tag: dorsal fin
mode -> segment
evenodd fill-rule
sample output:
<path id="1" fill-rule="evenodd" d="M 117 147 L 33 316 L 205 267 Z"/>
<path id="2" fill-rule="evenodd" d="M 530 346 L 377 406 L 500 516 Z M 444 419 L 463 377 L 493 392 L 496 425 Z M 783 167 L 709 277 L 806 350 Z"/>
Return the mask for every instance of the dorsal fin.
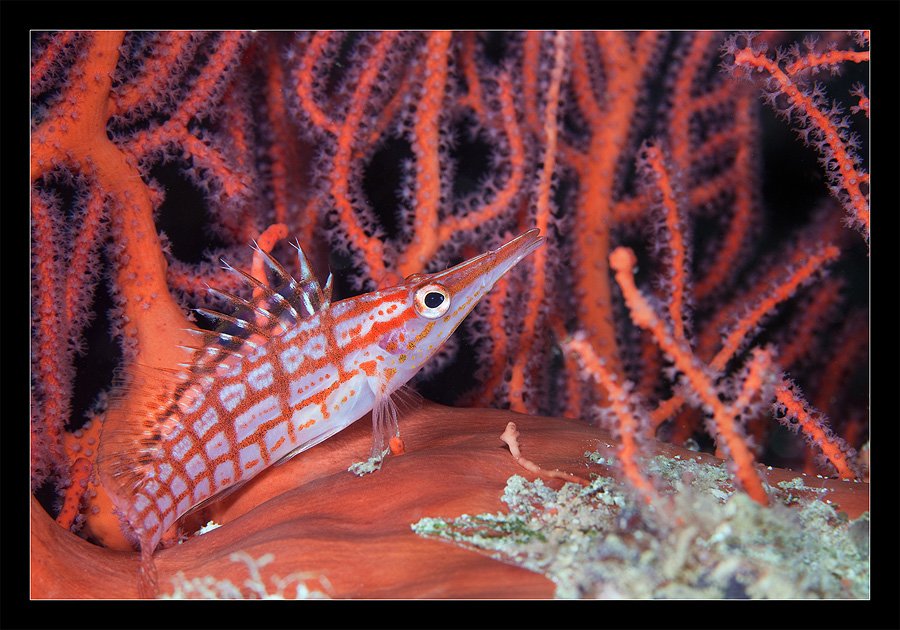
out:
<path id="1" fill-rule="evenodd" d="M 254 290 L 255 297 L 248 300 L 222 290 L 207 286 L 209 294 L 231 305 L 233 312 L 229 314 L 204 307 L 192 310 L 217 324 L 214 330 L 186 329 L 200 338 L 199 346 L 180 346 L 192 354 L 190 362 L 179 364 L 191 375 L 215 373 L 227 357 L 240 358 L 249 354 L 271 338 L 282 335 L 301 320 L 310 316 L 330 304 L 332 281 L 330 273 L 324 292 L 312 273 L 307 259 L 298 245 L 292 245 L 297 248 L 302 275 L 299 282 L 292 277 L 277 260 L 253 243 L 252 248 L 265 264 L 269 274 L 265 282 L 242 270 L 231 266 L 227 261 L 222 260 L 223 268 L 233 273 Z"/>
<path id="2" fill-rule="evenodd" d="M 245 271 L 233 267 L 224 260 L 221 260 L 224 269 L 231 272 L 259 292 L 258 296 L 251 300 L 254 310 L 260 309 L 267 315 L 256 322 L 271 336 L 277 336 L 285 332 L 300 319 L 299 314 L 282 295 Z"/>
<path id="3" fill-rule="evenodd" d="M 253 248 L 265 264 L 271 275 L 271 285 L 274 290 L 273 297 L 281 303 L 277 298 L 283 298 L 294 319 L 306 318 L 312 315 L 318 310 L 320 301 L 312 298 L 321 294 L 317 280 L 312 274 L 307 261 L 301 250 L 301 276 L 298 282 L 283 268 L 283 266 L 268 253 L 257 246 L 254 241 Z"/>
<path id="4" fill-rule="evenodd" d="M 225 269 L 233 273 L 254 290 L 255 297 L 249 301 L 215 289 L 209 289 L 212 294 L 229 302 L 245 315 L 236 313 L 231 316 L 250 322 L 249 312 L 253 310 L 256 326 L 269 336 L 279 336 L 303 319 L 310 317 L 330 304 L 332 288 L 332 278 L 330 273 L 324 291 L 313 274 L 309 262 L 298 243 L 291 244 L 298 252 L 298 261 L 301 272 L 299 280 L 292 277 L 278 261 L 254 242 L 251 246 L 259 260 L 263 262 L 267 273 L 266 283 L 245 271 L 233 267 L 225 261 L 221 261 Z"/>

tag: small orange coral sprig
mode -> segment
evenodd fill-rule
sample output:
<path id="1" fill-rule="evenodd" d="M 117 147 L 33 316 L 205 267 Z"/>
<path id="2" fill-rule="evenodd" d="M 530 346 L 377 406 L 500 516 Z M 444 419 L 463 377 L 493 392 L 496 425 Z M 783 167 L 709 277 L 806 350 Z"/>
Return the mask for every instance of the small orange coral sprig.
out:
<path id="1" fill-rule="evenodd" d="M 518 443 L 518 439 L 520 435 L 517 426 L 514 422 L 509 422 L 500 438 L 509 448 L 511 454 L 517 463 L 528 471 L 540 476 L 553 479 L 561 479 L 565 481 L 573 482 L 588 486 L 590 482 L 574 474 L 558 470 L 548 470 L 543 468 L 529 459 L 525 458 L 521 451 Z"/>

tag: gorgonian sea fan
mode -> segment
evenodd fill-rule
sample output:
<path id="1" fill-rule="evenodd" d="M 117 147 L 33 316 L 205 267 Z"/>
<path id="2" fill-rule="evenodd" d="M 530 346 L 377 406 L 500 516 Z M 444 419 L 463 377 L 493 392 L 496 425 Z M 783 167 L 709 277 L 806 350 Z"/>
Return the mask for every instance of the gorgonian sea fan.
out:
<path id="1" fill-rule="evenodd" d="M 615 423 L 605 390 L 562 350 L 562 341 L 578 331 L 620 382 L 628 381 L 650 416 L 643 435 L 714 449 L 702 399 L 649 332 L 636 325 L 609 267 L 610 252 L 627 245 L 637 256 L 636 285 L 710 375 L 717 394 L 734 404 L 765 349 L 775 375 L 792 380 L 835 433 L 855 449 L 867 442 L 866 244 L 841 219 L 863 232 L 857 190 L 867 199 L 866 36 L 846 33 L 737 35 L 711 32 L 448 33 L 412 32 L 291 33 L 35 33 L 33 42 L 32 231 L 33 308 L 32 465 L 34 487 L 68 486 L 74 459 L 69 444 L 87 416 L 102 418 L 102 397 L 116 365 L 166 365 L 176 337 L 159 329 L 186 320 L 186 307 L 221 307 L 204 287 L 238 290 L 217 260 L 249 267 L 249 242 L 277 222 L 302 243 L 318 273 L 334 270 L 336 299 L 370 289 L 417 271 L 444 268 L 534 225 L 546 226 L 546 251 L 498 286 L 418 384 L 426 396 L 446 403 L 509 406 L 515 410 Z M 813 467 L 818 448 L 807 448 L 754 399 L 737 427 L 751 454 L 768 464 Z M 808 98 L 805 111 L 785 85 L 779 71 Z M 835 139 L 816 126 L 820 113 L 838 129 Z M 847 178 L 838 143 L 852 160 L 855 184 Z M 790 124 L 813 147 L 791 138 Z M 646 147 L 660 149 L 655 163 Z"/>

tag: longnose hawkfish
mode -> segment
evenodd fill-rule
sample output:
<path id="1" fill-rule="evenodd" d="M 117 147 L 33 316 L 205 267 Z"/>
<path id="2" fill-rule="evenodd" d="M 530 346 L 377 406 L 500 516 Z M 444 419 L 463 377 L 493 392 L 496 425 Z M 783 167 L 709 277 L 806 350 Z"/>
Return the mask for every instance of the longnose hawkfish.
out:
<path id="1" fill-rule="evenodd" d="M 323 290 L 298 244 L 300 276 L 296 281 L 276 260 L 258 248 L 272 282 L 265 283 L 244 272 L 225 265 L 255 288 L 255 299 L 247 300 L 210 288 L 211 292 L 236 307 L 232 316 L 200 308 L 196 310 L 219 321 L 216 331 L 194 330 L 202 342 L 191 348 L 191 361 L 170 372 L 148 375 L 171 383 L 167 396 L 156 395 L 134 403 L 134 391 L 119 414 L 111 414 L 104 425 L 98 464 L 100 476 L 141 555 L 139 585 L 142 596 L 153 596 L 158 590 L 153 554 L 166 531 L 186 514 L 236 488 L 269 467 L 282 462 L 332 436 L 371 411 L 374 431 L 372 461 L 377 465 L 388 452 L 384 441 L 399 439 L 398 413 L 391 397 L 411 379 L 447 339 L 496 281 L 543 242 L 538 230 L 533 228 L 502 246 L 439 273 L 410 275 L 399 285 L 331 303 L 331 274 Z M 149 376 L 138 372 L 131 380 Z"/>

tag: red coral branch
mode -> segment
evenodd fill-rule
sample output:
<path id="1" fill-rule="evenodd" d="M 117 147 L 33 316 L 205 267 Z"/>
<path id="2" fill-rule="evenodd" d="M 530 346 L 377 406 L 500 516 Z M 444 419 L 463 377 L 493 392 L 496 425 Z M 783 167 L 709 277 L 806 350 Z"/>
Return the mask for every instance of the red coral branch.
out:
<path id="1" fill-rule="evenodd" d="M 93 470 L 91 460 L 86 457 L 78 457 L 72 465 L 70 472 L 70 480 L 71 484 L 65 493 L 62 507 L 56 519 L 57 524 L 66 529 L 70 529 L 79 514 L 81 501 L 87 489 L 88 483 Z"/>
<path id="2" fill-rule="evenodd" d="M 553 61 L 542 129 L 543 135 L 543 164 L 537 184 L 534 221 L 533 225 L 546 234 L 549 228 L 551 215 L 550 196 L 557 155 L 559 99 L 565 66 L 568 39 L 565 33 L 558 32 L 553 43 Z M 531 299 L 526 307 L 521 327 L 521 343 L 512 363 L 512 372 L 509 388 L 510 408 L 515 411 L 526 412 L 528 408 L 524 399 L 527 366 L 532 361 L 534 341 L 542 310 L 545 309 L 547 274 L 547 254 L 545 248 L 536 251 L 531 261 L 533 269 Z"/>
<path id="3" fill-rule="evenodd" d="M 654 486 L 641 471 L 638 455 L 642 450 L 639 446 L 639 438 L 645 431 L 648 420 L 643 413 L 639 402 L 632 393 L 633 384 L 626 382 L 620 386 L 616 381 L 615 375 L 607 369 L 583 336 L 577 336 L 562 343 L 564 350 L 576 357 L 582 369 L 587 376 L 603 386 L 607 392 L 611 411 L 615 418 L 615 425 L 611 428 L 614 434 L 620 441 L 617 451 L 618 463 L 629 482 L 639 493 L 647 503 L 656 501 L 658 496 Z"/>
<path id="4" fill-rule="evenodd" d="M 841 478 L 853 480 L 858 478 L 857 472 L 853 470 L 855 451 L 829 429 L 823 417 L 804 400 L 798 387 L 789 380 L 784 380 L 776 389 L 775 416 L 784 425 L 795 430 L 800 429 L 820 450 L 837 471 Z"/>
<path id="5" fill-rule="evenodd" d="M 820 55 L 812 54 L 797 58 L 793 55 L 780 55 L 782 59 L 774 59 L 766 55 L 764 50 L 753 47 L 750 36 L 744 36 L 745 44 L 740 46 L 738 37 L 730 38 L 725 45 L 726 54 L 733 57 L 734 67 L 744 69 L 751 73 L 759 72 L 766 75 L 767 100 L 789 121 L 794 114 L 799 122 L 798 130 L 805 141 L 815 147 L 822 156 L 822 162 L 833 193 L 841 202 L 850 217 L 851 223 L 861 231 L 867 243 L 869 239 L 869 217 L 868 174 L 860 167 L 860 159 L 856 152 L 857 139 L 848 133 L 848 121 L 837 117 L 842 111 L 840 107 L 826 102 L 822 88 L 818 85 L 807 87 L 796 81 L 798 72 L 832 59 L 827 65 L 833 65 L 843 61 L 859 62 L 868 60 L 868 52 L 842 51 L 829 51 Z M 776 101 L 777 94 L 786 97 L 786 104 L 780 106 Z"/>
<path id="6" fill-rule="evenodd" d="M 719 376 L 700 363 L 685 342 L 675 337 L 669 326 L 662 322 L 635 286 L 633 277 L 636 258 L 630 249 L 619 247 L 610 254 L 610 266 L 623 293 L 633 321 L 638 326 L 651 332 L 656 342 L 685 377 L 686 385 L 712 417 L 715 424 L 715 429 L 727 454 L 734 463 L 736 475 L 742 486 L 753 499 L 764 505 L 769 503 L 758 472 L 754 467 L 754 458 L 747 446 L 746 439 L 731 412 L 719 399 L 719 391 L 714 384 Z"/>
<path id="7" fill-rule="evenodd" d="M 685 232 L 681 213 L 685 203 L 676 199 L 680 192 L 680 186 L 674 183 L 670 167 L 665 164 L 662 149 L 651 144 L 644 144 L 639 155 L 639 160 L 643 162 L 639 167 L 650 190 L 647 196 L 663 211 L 664 230 L 660 230 L 659 247 L 666 252 L 665 263 L 670 270 L 666 283 L 669 319 L 672 323 L 674 335 L 679 338 L 685 338 L 685 317 L 687 306 L 689 248 L 685 242 Z"/>

